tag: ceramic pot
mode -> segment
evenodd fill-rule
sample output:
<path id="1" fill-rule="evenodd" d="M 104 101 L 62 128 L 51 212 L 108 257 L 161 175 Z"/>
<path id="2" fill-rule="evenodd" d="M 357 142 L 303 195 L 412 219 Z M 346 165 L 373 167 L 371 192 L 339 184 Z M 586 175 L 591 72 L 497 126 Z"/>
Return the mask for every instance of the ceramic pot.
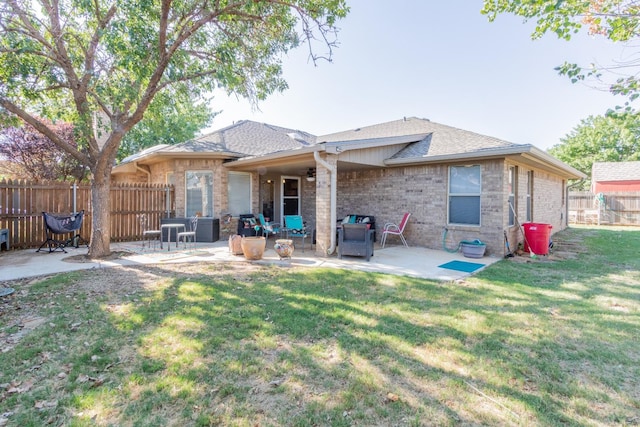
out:
<path id="1" fill-rule="evenodd" d="M 234 255 L 243 255 L 242 246 L 241 247 L 242 236 L 238 235 L 231 235 L 233 236 L 229 236 L 229 252 L 233 254 Z"/>
<path id="2" fill-rule="evenodd" d="M 265 237 L 261 236 L 252 237 L 251 235 L 247 237 L 242 237 L 241 243 L 242 251 L 246 259 L 251 260 L 258 260 L 262 259 L 266 245 L 266 241 Z"/>
<path id="3" fill-rule="evenodd" d="M 295 248 L 294 247 L 293 240 L 289 239 L 277 239 L 274 245 L 274 249 L 281 259 L 289 258 L 290 259 L 292 255 Z"/>

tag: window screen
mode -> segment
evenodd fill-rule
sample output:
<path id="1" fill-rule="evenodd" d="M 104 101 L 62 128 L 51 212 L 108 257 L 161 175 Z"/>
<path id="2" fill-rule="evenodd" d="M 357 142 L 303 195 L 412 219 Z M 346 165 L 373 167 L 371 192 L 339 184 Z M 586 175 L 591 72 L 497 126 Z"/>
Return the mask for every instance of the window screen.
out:
<path id="1" fill-rule="evenodd" d="M 229 172 L 228 177 L 228 190 L 229 212 L 234 216 L 238 216 L 242 214 L 247 214 L 252 212 L 251 205 L 251 176 L 249 173 L 233 172 Z"/>
<path id="2" fill-rule="evenodd" d="M 452 166 L 449 170 L 449 190 L 448 223 L 453 224 L 480 225 L 480 199 L 481 189 L 480 166 L 476 165 L 473 166 Z"/>

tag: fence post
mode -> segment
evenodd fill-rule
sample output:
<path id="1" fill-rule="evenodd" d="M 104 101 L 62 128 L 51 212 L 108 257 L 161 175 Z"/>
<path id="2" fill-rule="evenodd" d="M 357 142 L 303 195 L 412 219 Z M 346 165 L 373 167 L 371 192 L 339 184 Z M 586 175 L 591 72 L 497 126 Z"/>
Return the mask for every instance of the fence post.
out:
<path id="1" fill-rule="evenodd" d="M 73 184 L 73 214 L 76 214 L 77 210 L 77 184 L 75 181 Z"/>
<path id="2" fill-rule="evenodd" d="M 170 218 L 170 209 L 171 205 L 170 194 L 170 189 L 167 185 L 167 187 L 165 187 L 166 198 L 165 196 L 166 204 L 166 218 Z"/>

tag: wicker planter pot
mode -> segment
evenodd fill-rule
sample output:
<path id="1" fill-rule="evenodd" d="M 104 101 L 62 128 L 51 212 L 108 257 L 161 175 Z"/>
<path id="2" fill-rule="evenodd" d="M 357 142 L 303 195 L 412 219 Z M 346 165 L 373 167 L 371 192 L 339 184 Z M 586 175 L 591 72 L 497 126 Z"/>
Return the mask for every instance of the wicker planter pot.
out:
<path id="1" fill-rule="evenodd" d="M 274 245 L 274 249 L 281 259 L 285 259 L 286 258 L 290 259 L 294 251 L 294 247 L 293 240 L 289 239 L 277 239 Z"/>
<path id="2" fill-rule="evenodd" d="M 251 260 L 258 260 L 262 259 L 266 245 L 266 241 L 265 237 L 259 236 L 255 237 L 243 237 L 241 241 L 241 245 L 243 253 L 246 259 Z"/>

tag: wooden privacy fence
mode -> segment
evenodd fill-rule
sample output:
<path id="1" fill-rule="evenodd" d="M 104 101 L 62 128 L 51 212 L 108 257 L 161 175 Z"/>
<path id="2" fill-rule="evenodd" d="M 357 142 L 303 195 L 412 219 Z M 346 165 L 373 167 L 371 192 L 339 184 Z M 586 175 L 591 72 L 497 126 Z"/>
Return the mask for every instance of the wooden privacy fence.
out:
<path id="1" fill-rule="evenodd" d="M 569 223 L 588 224 L 634 225 L 640 225 L 640 192 L 630 192 L 600 193 L 596 194 L 589 192 L 569 192 L 568 205 L 568 217 Z"/>
<path id="2" fill-rule="evenodd" d="M 10 248 L 31 248 L 40 246 L 45 239 L 45 230 L 42 212 L 65 214 L 85 210 L 85 216 L 79 235 L 88 240 L 91 234 L 92 211 L 91 206 L 91 190 L 88 184 L 74 184 L 55 182 L 36 183 L 24 181 L 1 180 L 0 185 L 0 229 L 10 229 Z M 138 215 L 144 213 L 149 219 L 149 224 L 160 224 L 160 218 L 173 216 L 174 191 L 172 186 L 156 184 L 112 184 L 110 193 L 111 225 L 111 241 L 128 241 L 140 239 L 141 231 Z"/>

